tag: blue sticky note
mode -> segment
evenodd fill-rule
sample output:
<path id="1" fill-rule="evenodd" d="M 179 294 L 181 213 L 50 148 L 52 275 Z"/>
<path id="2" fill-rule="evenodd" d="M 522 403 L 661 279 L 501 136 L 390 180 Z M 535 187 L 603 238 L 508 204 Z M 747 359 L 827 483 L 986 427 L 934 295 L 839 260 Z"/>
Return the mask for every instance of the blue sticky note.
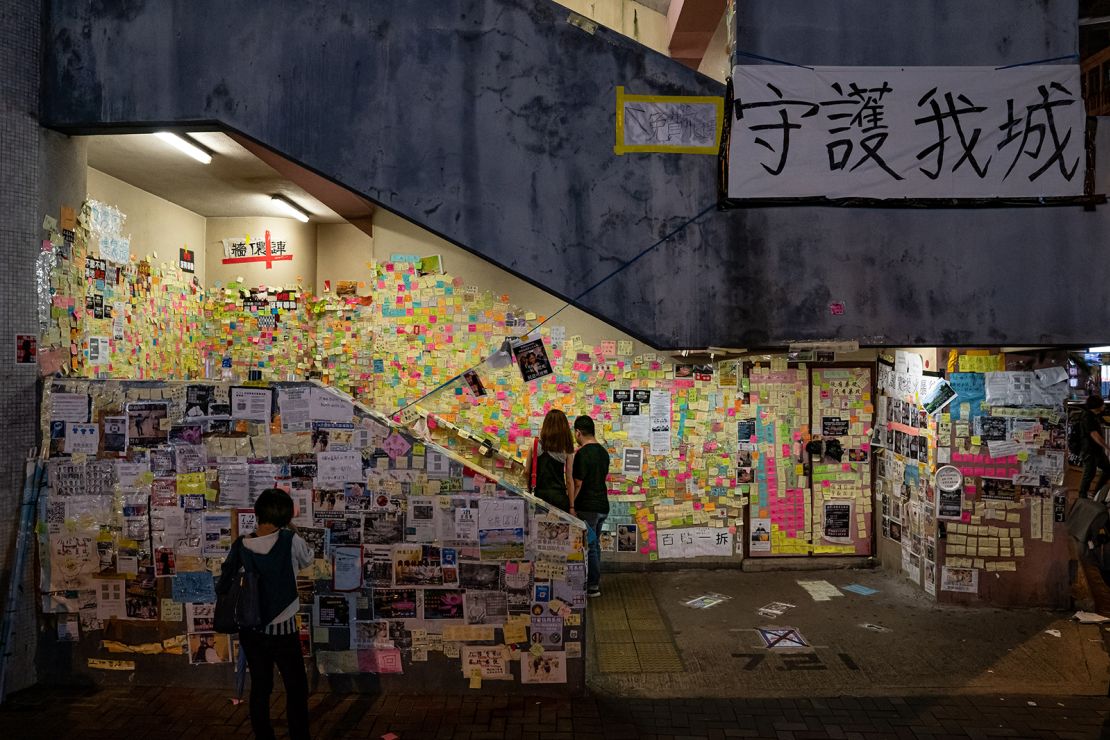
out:
<path id="1" fill-rule="evenodd" d="M 877 590 L 858 584 L 851 584 L 851 585 L 840 587 L 844 590 L 859 594 L 865 596 L 871 595 L 878 592 Z"/>
<path id="2" fill-rule="evenodd" d="M 216 599 L 214 580 L 210 572 L 194 572 L 178 573 L 173 577 L 172 592 L 172 597 L 175 602 L 184 603 L 214 603 Z"/>

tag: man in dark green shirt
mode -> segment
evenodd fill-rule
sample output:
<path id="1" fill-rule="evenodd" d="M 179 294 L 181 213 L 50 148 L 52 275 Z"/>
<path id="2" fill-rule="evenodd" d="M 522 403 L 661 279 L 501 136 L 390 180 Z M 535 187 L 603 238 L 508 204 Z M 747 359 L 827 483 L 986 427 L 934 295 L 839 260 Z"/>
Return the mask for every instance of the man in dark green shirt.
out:
<path id="1" fill-rule="evenodd" d="M 572 471 L 574 486 L 569 513 L 583 520 L 591 531 L 587 555 L 587 595 L 591 597 L 600 596 L 600 548 L 599 539 L 602 525 L 609 512 L 607 480 L 610 463 L 608 451 L 595 439 L 595 426 L 592 417 L 582 415 L 576 418 L 574 424 L 574 434 L 579 447 L 574 456 Z"/>
<path id="2" fill-rule="evenodd" d="M 1092 395 L 1087 400 L 1080 422 L 1084 444 L 1084 459 L 1083 474 L 1078 492 L 1080 498 L 1086 498 L 1097 469 L 1101 472 L 1098 483 L 1095 487 L 1096 494 L 1110 479 L 1110 460 L 1107 456 L 1107 452 L 1110 448 L 1102 436 L 1102 415 L 1104 411 L 1104 401 L 1100 396 Z"/>

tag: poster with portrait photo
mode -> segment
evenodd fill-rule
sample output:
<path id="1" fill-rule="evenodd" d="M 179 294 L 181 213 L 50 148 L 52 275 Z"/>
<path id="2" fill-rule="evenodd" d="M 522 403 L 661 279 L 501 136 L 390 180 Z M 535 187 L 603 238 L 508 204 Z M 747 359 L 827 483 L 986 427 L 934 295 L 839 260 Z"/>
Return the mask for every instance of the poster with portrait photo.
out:
<path id="1" fill-rule="evenodd" d="M 526 383 L 543 377 L 552 374 L 553 370 L 542 338 L 516 345 L 513 352 L 522 377 Z"/>
<path id="2" fill-rule="evenodd" d="M 476 397 L 483 397 L 488 393 L 481 379 L 475 370 L 469 370 L 463 373 L 463 378 L 471 394 Z"/>
<path id="3" fill-rule="evenodd" d="M 128 403 L 126 408 L 127 416 L 127 447 L 154 447 L 164 444 L 168 438 L 168 427 L 166 421 L 168 417 L 168 403 L 163 401 L 156 402 L 145 401 Z"/>
<path id="4" fill-rule="evenodd" d="M 617 552 L 636 552 L 638 548 L 637 538 L 638 534 L 638 524 L 619 524 L 617 527 Z"/>
<path id="5" fill-rule="evenodd" d="M 189 664 L 218 664 L 231 662 L 230 634 L 208 633 L 188 634 L 189 656 Z"/>
<path id="6" fill-rule="evenodd" d="M 507 595 L 500 591 L 484 591 L 466 590 L 466 620 L 468 624 L 485 624 L 500 625 L 505 623 L 508 615 L 508 606 Z"/>
<path id="7" fill-rule="evenodd" d="M 749 539 L 749 552 L 771 552 L 771 520 L 768 518 L 756 518 L 751 520 Z"/>

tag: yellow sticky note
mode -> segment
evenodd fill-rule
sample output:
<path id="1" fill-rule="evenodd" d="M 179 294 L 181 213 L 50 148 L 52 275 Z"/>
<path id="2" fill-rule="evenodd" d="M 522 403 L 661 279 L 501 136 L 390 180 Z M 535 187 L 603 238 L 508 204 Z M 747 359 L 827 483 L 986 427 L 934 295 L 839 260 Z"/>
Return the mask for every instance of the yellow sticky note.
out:
<path id="1" fill-rule="evenodd" d="M 527 642 L 526 626 L 520 622 L 505 623 L 503 630 L 504 636 L 504 641 L 509 644 Z"/>
<path id="2" fill-rule="evenodd" d="M 978 446 L 982 444 L 981 436 L 977 435 L 973 435 L 971 438 L 971 445 Z"/>
<path id="3" fill-rule="evenodd" d="M 482 683 L 482 678 L 481 669 L 472 669 L 469 675 L 469 689 L 481 689 Z"/>

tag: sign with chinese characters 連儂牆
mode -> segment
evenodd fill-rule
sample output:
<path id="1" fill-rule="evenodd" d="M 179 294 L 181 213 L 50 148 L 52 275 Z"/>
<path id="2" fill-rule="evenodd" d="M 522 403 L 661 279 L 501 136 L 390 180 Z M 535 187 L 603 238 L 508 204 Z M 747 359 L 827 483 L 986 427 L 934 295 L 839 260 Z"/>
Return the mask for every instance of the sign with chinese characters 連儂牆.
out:
<path id="1" fill-rule="evenodd" d="M 735 199 L 820 197 L 839 198 L 1027 198 L 1080 196 L 1084 193 L 1086 121 L 1077 65 L 1028 65 L 1009 69 L 981 67 L 804 67 L 763 65 L 734 67 L 728 171 L 728 196 Z"/>

